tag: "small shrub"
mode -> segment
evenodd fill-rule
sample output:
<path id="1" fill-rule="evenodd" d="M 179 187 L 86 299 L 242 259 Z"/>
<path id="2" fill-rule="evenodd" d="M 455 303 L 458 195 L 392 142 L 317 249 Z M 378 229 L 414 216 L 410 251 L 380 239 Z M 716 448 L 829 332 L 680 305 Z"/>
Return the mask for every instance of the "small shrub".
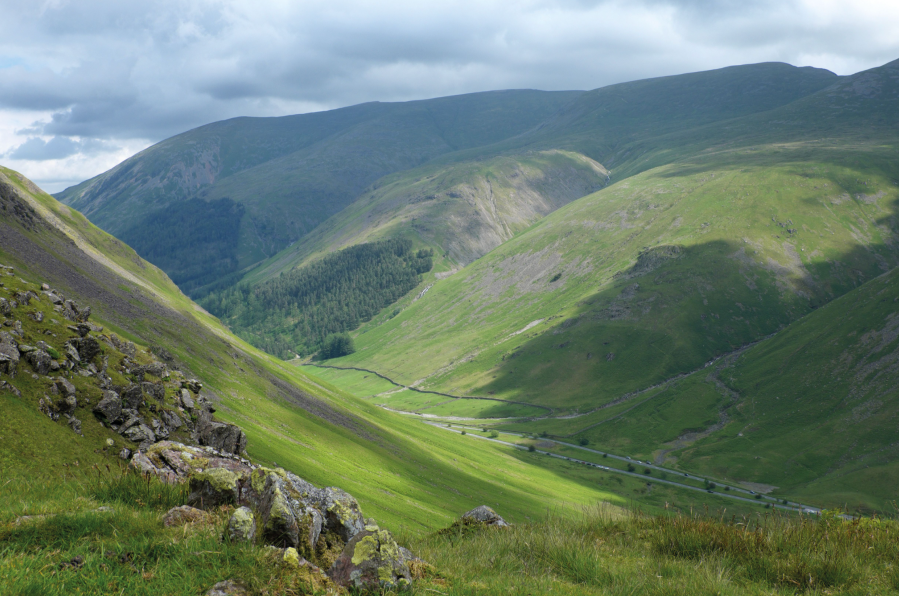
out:
<path id="1" fill-rule="evenodd" d="M 627 465 L 627 469 L 629 472 L 633 472 L 637 469 L 633 466 L 633 464 L 628 463 Z"/>
<path id="2" fill-rule="evenodd" d="M 646 475 L 650 475 L 652 472 L 653 471 L 649 468 L 645 468 L 643 473 Z"/>
<path id="3" fill-rule="evenodd" d="M 550 279 L 550 283 L 553 283 L 557 281 L 561 278 L 562 274 L 563 273 L 557 273 Z"/>
<path id="4" fill-rule="evenodd" d="M 493 430 L 489 432 L 488 437 L 491 438 L 496 438 L 500 435 L 499 434 L 497 431 Z"/>
<path id="5" fill-rule="evenodd" d="M 761 500 L 762 496 L 760 494 L 756 494 L 755 497 L 756 500 Z"/>
<path id="6" fill-rule="evenodd" d="M 462 430 L 461 433 L 461 435 L 465 435 L 467 434 L 465 430 Z"/>
<path id="7" fill-rule="evenodd" d="M 585 437 L 581 437 L 578 442 L 580 446 L 585 446 L 589 444 L 589 439 Z"/>
<path id="8" fill-rule="evenodd" d="M 528 446 L 528 451 L 531 452 L 535 452 L 536 450 L 535 446 L 533 444 Z"/>
<path id="9" fill-rule="evenodd" d="M 604 453 L 603 453 L 602 457 L 605 458 L 609 457 L 608 456 L 608 454 Z"/>

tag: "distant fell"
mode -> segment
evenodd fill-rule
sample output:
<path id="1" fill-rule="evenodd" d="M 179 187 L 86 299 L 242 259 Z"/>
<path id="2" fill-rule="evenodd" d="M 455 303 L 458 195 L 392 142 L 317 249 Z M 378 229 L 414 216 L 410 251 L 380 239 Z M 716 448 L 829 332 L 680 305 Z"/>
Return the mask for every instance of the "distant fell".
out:
<path id="1" fill-rule="evenodd" d="M 581 92 L 549 92 L 522 90 L 479 93 L 403 103 L 370 103 L 330 111 L 277 118 L 238 118 L 206 125 L 158 143 L 103 174 L 57 194 L 57 199 L 82 211 L 98 226 L 144 249 L 144 256 L 153 255 L 187 293 L 209 282 L 194 271 L 216 269 L 218 278 L 271 255 L 315 228 L 320 223 L 353 201 L 369 184 L 389 173 L 414 167 L 447 152 L 498 142 L 534 127 Z M 169 217 L 220 218 L 216 201 L 228 200 L 240 204 L 243 213 L 226 221 L 227 234 L 211 239 L 208 247 L 175 242 L 151 246 L 157 236 L 154 227 L 164 212 Z M 223 268 L 215 246 L 225 239 L 228 266 Z M 206 204 L 186 203 L 195 198 Z"/>

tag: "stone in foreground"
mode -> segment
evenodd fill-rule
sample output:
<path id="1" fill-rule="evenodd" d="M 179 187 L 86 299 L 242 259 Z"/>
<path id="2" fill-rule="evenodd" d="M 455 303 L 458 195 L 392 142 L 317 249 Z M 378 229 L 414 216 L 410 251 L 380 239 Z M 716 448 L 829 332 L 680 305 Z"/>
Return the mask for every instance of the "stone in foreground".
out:
<path id="1" fill-rule="evenodd" d="M 486 526 L 497 527 L 506 527 L 510 525 L 491 508 L 485 505 L 482 505 L 463 514 L 460 520 L 466 524 L 482 524 Z"/>
<path id="2" fill-rule="evenodd" d="M 256 524 L 253 512 L 249 507 L 244 506 L 237 509 L 231 517 L 228 524 L 228 535 L 231 540 L 237 542 L 253 542 L 256 535 Z"/>
<path id="3" fill-rule="evenodd" d="M 170 509 L 163 518 L 163 523 L 165 527 L 171 527 L 180 526 L 205 520 L 208 516 L 204 511 L 188 506 L 181 506 Z"/>
<path id="4" fill-rule="evenodd" d="M 335 583 L 345 587 L 366 590 L 405 588 L 411 586 L 411 576 L 404 553 L 388 531 L 379 529 L 363 531 L 355 535 L 349 542 L 331 568 L 328 574 Z"/>

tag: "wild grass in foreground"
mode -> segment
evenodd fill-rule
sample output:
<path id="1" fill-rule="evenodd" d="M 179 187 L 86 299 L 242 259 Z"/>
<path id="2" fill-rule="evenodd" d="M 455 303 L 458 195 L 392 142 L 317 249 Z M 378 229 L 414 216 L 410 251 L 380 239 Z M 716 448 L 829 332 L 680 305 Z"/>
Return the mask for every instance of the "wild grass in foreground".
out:
<path id="1" fill-rule="evenodd" d="M 899 586 L 899 525 L 892 521 L 869 519 L 846 521 L 833 515 L 812 519 L 774 513 L 741 518 L 688 515 L 654 516 L 615 513 L 612 509 L 596 508 L 576 520 L 550 515 L 540 522 L 498 530 L 459 531 L 433 535 L 416 543 L 416 551 L 446 576 L 427 587 L 448 595 L 507 594 L 711 595 L 800 594 L 895 594 Z"/>
<path id="2" fill-rule="evenodd" d="M 172 486 L 132 473 L 120 473 L 116 470 L 95 480 L 16 480 L 0 487 L 0 595 L 29 596 L 116 594 L 159 596 L 205 594 L 213 584 L 226 579 L 241 580 L 254 595 L 288 595 L 325 593 L 321 588 L 278 561 L 277 552 L 223 539 L 231 508 L 214 511 L 203 521 L 179 527 L 166 528 L 161 520 L 168 507 L 184 504 L 187 494 L 183 486 Z"/>
<path id="3" fill-rule="evenodd" d="M 397 536 L 431 566 L 410 592 L 414 596 L 441 594 L 448 596 L 561 594 L 566 595 L 678 595 L 895 594 L 899 589 L 899 523 L 878 519 L 844 520 L 833 514 L 812 518 L 776 513 L 739 517 L 676 514 L 653 516 L 605 505 L 589 509 L 577 517 L 549 514 L 543 520 L 498 530 L 457 525 L 425 537 Z M 169 506 L 184 503 L 184 489 L 116 471 L 66 482 L 19 480 L 0 485 L 0 595 L 135 594 L 139 595 L 204 594 L 216 582 L 229 578 L 244 581 L 253 596 L 325 593 L 323 585 L 310 583 L 310 576 L 284 566 L 272 551 L 222 539 L 231 508 L 212 511 L 206 520 L 183 527 L 165 528 L 161 517 Z"/>

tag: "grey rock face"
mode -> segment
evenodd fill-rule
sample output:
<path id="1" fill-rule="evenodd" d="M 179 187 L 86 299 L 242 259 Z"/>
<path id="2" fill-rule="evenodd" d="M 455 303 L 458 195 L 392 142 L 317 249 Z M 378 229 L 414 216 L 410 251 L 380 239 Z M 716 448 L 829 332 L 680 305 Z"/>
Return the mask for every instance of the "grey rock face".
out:
<path id="1" fill-rule="evenodd" d="M 474 523 L 497 527 L 505 527 L 510 525 L 491 508 L 485 505 L 482 505 L 463 514 L 461 520 L 465 523 Z"/>
<path id="2" fill-rule="evenodd" d="M 189 486 L 191 491 L 188 500 L 189 504 L 204 510 L 214 508 L 223 505 L 234 505 L 238 503 L 239 489 L 238 482 L 239 476 L 230 470 L 223 468 L 212 468 L 190 476 Z"/>
<path id="3" fill-rule="evenodd" d="M 107 390 L 103 392 L 103 397 L 99 403 L 93 408 L 93 413 L 102 421 L 111 424 L 118 420 L 122 414 L 122 401 L 119 395 L 113 391 Z"/>
<path id="4" fill-rule="evenodd" d="M 81 362 L 81 358 L 79 353 L 77 347 L 70 342 L 67 342 L 64 349 L 64 352 L 68 360 L 73 363 L 77 364 Z"/>
<path id="5" fill-rule="evenodd" d="M 163 400 L 165 393 L 165 386 L 161 383 L 144 382 L 140 384 L 143 391 L 146 395 L 159 401 Z"/>
<path id="6" fill-rule="evenodd" d="M 14 379 L 18 368 L 19 356 L 18 344 L 8 332 L 0 332 L 0 372 L 9 376 Z"/>
<path id="7" fill-rule="evenodd" d="M 162 410 L 160 413 L 160 417 L 164 425 L 168 428 L 170 432 L 176 430 L 182 426 L 183 422 L 179 416 L 174 412 L 170 410 Z"/>
<path id="8" fill-rule="evenodd" d="M 246 450 L 247 440 L 246 436 L 240 428 L 234 425 L 212 421 L 212 414 L 202 409 L 198 415 L 197 432 L 197 438 L 200 445 L 212 447 L 220 451 L 238 454 Z"/>
<path id="9" fill-rule="evenodd" d="M 124 407 L 137 410 L 144 405 L 143 392 L 141 386 L 137 384 L 132 384 L 122 390 L 121 395 Z"/>
<path id="10" fill-rule="evenodd" d="M 37 349 L 26 354 L 25 358 L 29 363 L 36 374 L 45 375 L 50 372 L 52 359 L 46 351 Z"/>
<path id="11" fill-rule="evenodd" d="M 186 411 L 192 411 L 196 408 L 194 402 L 189 393 L 186 389 L 181 389 L 179 397 L 181 405 Z"/>
<path id="12" fill-rule="evenodd" d="M 73 416 L 68 419 L 68 426 L 77 434 L 81 434 L 81 428 L 82 424 L 80 420 L 79 420 Z"/>
<path id="13" fill-rule="evenodd" d="M 55 386 L 59 393 L 65 396 L 72 395 L 74 396 L 76 393 L 76 389 L 74 385 L 67 379 L 60 377 L 55 380 Z"/>
<path id="14" fill-rule="evenodd" d="M 129 440 L 142 446 L 148 446 L 156 441 L 155 433 L 147 426 L 143 423 L 131 426 L 122 433 L 123 436 Z"/>
<path id="15" fill-rule="evenodd" d="M 129 341 L 123 340 L 114 334 L 110 335 L 110 341 L 114 347 L 125 355 L 133 358 L 136 353 L 136 347 L 134 343 Z"/>

